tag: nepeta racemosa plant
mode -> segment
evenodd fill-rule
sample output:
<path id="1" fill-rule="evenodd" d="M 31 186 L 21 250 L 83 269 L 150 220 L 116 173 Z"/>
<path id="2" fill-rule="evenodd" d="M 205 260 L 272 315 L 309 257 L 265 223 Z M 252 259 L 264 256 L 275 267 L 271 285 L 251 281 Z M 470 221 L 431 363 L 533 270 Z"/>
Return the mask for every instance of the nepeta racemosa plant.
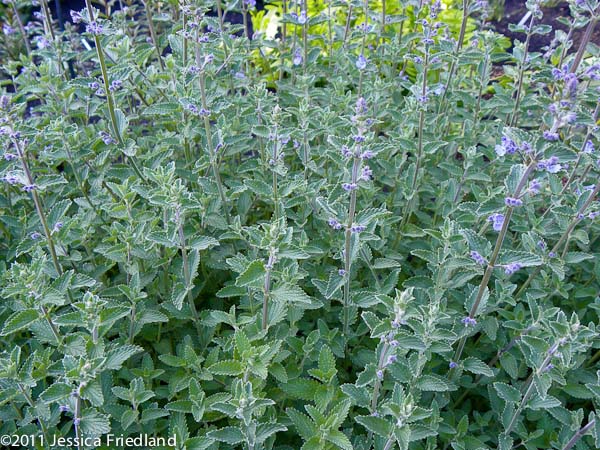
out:
<path id="1" fill-rule="evenodd" d="M 570 1 L 564 30 L 552 28 L 550 2 L 528 1 L 507 38 L 495 32 L 484 1 L 275 1 L 263 6 L 255 1 L 86 3 L 63 27 L 49 4 L 10 0 L 0 6 L 0 298 L 0 434 L 23 448 L 49 448 L 54 438 L 71 438 L 68 448 L 89 449 L 113 436 L 175 437 L 177 449 L 423 450 L 428 449 L 586 449 L 600 446 L 600 342 L 597 329 L 600 281 L 600 173 L 599 158 L 600 64 L 594 46 L 600 12 L 597 0 Z"/>

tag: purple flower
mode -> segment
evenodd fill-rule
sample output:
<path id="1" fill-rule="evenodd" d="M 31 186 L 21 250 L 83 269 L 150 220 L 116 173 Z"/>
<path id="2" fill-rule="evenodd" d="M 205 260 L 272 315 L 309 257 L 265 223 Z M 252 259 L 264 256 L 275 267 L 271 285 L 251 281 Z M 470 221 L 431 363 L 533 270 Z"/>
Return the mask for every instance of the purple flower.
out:
<path id="1" fill-rule="evenodd" d="M 103 26 L 95 21 L 93 21 L 86 26 L 86 32 L 87 32 L 94 35 L 99 35 L 103 34 L 104 31 Z"/>
<path id="2" fill-rule="evenodd" d="M 298 65 L 302 64 L 303 60 L 302 52 L 300 48 L 299 48 L 295 51 L 293 59 L 293 64 L 296 66 L 300 66 Z"/>
<path id="3" fill-rule="evenodd" d="M 211 113 L 210 110 L 204 109 L 205 108 L 200 108 L 200 111 L 199 109 L 198 113 L 201 117 L 210 116 Z"/>
<path id="4" fill-rule="evenodd" d="M 552 370 L 555 366 L 551 363 L 549 363 L 543 370 L 544 372 L 548 372 Z"/>
<path id="5" fill-rule="evenodd" d="M 517 198 L 507 197 L 505 199 L 505 204 L 510 207 L 516 207 L 521 206 L 523 205 L 523 201 Z"/>
<path id="6" fill-rule="evenodd" d="M 70 11 L 71 18 L 73 23 L 77 24 L 80 23 L 83 19 L 81 13 L 73 10 Z"/>
<path id="7" fill-rule="evenodd" d="M 392 328 L 394 328 L 395 329 L 400 327 L 401 323 L 402 322 L 398 319 L 394 319 L 391 323 Z"/>
<path id="8" fill-rule="evenodd" d="M 555 81 L 556 81 L 560 80 L 564 78 L 564 74 L 563 71 L 558 68 L 553 68 L 552 71 L 552 75 Z"/>
<path id="9" fill-rule="evenodd" d="M 567 97 L 573 99 L 576 97 L 578 85 L 578 81 L 577 76 L 573 73 L 569 73 L 564 76 L 565 86 L 564 97 Z"/>
<path id="10" fill-rule="evenodd" d="M 593 142 L 590 140 L 588 140 L 585 144 L 583 150 L 584 153 L 586 153 L 590 154 L 594 152 L 595 148 Z"/>
<path id="11" fill-rule="evenodd" d="M 17 159 L 17 155 L 16 155 L 12 153 L 5 153 L 4 155 L 4 159 L 7 161 L 12 161 Z"/>
<path id="12" fill-rule="evenodd" d="M 36 44 L 39 50 L 43 49 L 47 48 L 50 46 L 50 42 L 43 36 L 37 36 L 35 39 Z"/>
<path id="13" fill-rule="evenodd" d="M 471 251 L 470 255 L 471 257 L 477 264 L 484 265 L 487 263 L 486 259 L 480 254 L 476 251 Z"/>
<path id="14" fill-rule="evenodd" d="M 342 156 L 346 158 L 350 158 L 353 154 L 351 150 L 345 145 L 343 145 L 340 150 L 341 150 Z"/>
<path id="15" fill-rule="evenodd" d="M 397 356 L 395 355 L 389 355 L 387 359 L 385 366 L 392 364 L 397 361 Z"/>
<path id="16" fill-rule="evenodd" d="M 81 419 L 77 417 L 73 419 L 73 422 L 74 426 L 79 426 L 79 425 L 81 421 Z"/>
<path id="17" fill-rule="evenodd" d="M 366 166 L 362 168 L 362 172 L 360 176 L 360 179 L 366 181 L 368 181 L 372 179 L 373 172 L 372 171 L 369 166 Z"/>
<path id="18" fill-rule="evenodd" d="M 477 320 L 469 316 L 465 316 L 461 321 L 466 327 L 470 326 L 474 326 L 477 325 Z"/>
<path id="19" fill-rule="evenodd" d="M 88 83 L 88 87 L 93 90 L 96 91 L 100 88 L 100 86 L 98 82 L 95 81 L 93 82 Z"/>
<path id="20" fill-rule="evenodd" d="M 298 20 L 299 24 L 303 25 L 303 24 L 307 23 L 308 17 L 307 19 L 307 14 L 305 10 L 302 10 L 298 18 Z"/>
<path id="21" fill-rule="evenodd" d="M 421 64 L 423 63 L 423 59 L 419 56 L 415 56 L 413 59 L 413 61 L 417 64 Z"/>
<path id="22" fill-rule="evenodd" d="M 367 160 L 372 158 L 376 155 L 371 151 L 369 150 L 365 150 L 360 156 L 361 159 L 363 160 Z"/>
<path id="23" fill-rule="evenodd" d="M 517 151 L 518 147 L 514 141 L 506 136 L 502 136 L 501 140 L 501 144 L 495 146 L 495 151 L 498 156 L 503 156 L 506 154 L 513 154 Z"/>
<path id="24" fill-rule="evenodd" d="M 6 175 L 4 179 L 6 182 L 12 185 L 16 184 L 19 180 L 16 176 L 12 175 Z"/>
<path id="25" fill-rule="evenodd" d="M 243 2 L 246 7 L 251 10 L 255 8 L 256 6 L 256 0 L 243 0 Z"/>
<path id="26" fill-rule="evenodd" d="M 112 81 L 110 86 L 109 89 L 109 90 L 114 92 L 122 87 L 122 81 L 117 79 L 117 80 Z"/>
<path id="27" fill-rule="evenodd" d="M 23 191 L 28 192 L 32 192 L 36 190 L 37 189 L 37 185 L 33 184 L 28 184 L 23 186 Z"/>
<path id="28" fill-rule="evenodd" d="M 546 244 L 543 240 L 539 240 L 537 244 L 540 249 L 544 249 L 546 248 Z"/>
<path id="29" fill-rule="evenodd" d="M 188 112 L 189 110 L 191 113 L 196 115 L 199 114 L 199 110 L 197 106 L 191 103 L 187 105 Z"/>
<path id="30" fill-rule="evenodd" d="M 399 343 L 396 339 L 390 341 L 389 345 L 393 347 L 397 347 L 399 344 Z"/>
<path id="31" fill-rule="evenodd" d="M 15 29 L 11 26 L 10 25 L 5 23 L 2 28 L 3 32 L 3 34 L 7 36 L 13 34 L 15 31 Z"/>
<path id="32" fill-rule="evenodd" d="M 63 226 L 63 222 L 58 221 L 55 225 L 54 224 L 53 231 L 54 233 L 59 231 Z"/>
<path id="33" fill-rule="evenodd" d="M 368 106 L 366 101 L 363 97 L 359 97 L 356 103 L 355 111 L 357 115 L 366 114 L 368 110 Z"/>
<path id="34" fill-rule="evenodd" d="M 450 361 L 449 365 L 449 369 L 456 369 L 454 368 L 458 367 L 458 364 L 456 362 L 452 361 Z"/>
<path id="35" fill-rule="evenodd" d="M 344 183 L 343 182 L 342 187 L 345 191 L 350 192 L 354 190 L 358 187 L 356 183 Z"/>
<path id="36" fill-rule="evenodd" d="M 522 268 L 522 265 L 518 263 L 513 263 L 503 266 L 505 270 L 505 274 L 510 275 L 511 275 Z"/>
<path id="37" fill-rule="evenodd" d="M 557 141 L 559 138 L 559 134 L 556 132 L 548 130 L 544 131 L 543 134 L 544 139 L 545 139 L 549 141 Z"/>
<path id="38" fill-rule="evenodd" d="M 41 233 L 40 233 L 36 231 L 31 233 L 30 236 L 32 240 L 36 240 L 40 238 L 42 236 Z"/>
<path id="39" fill-rule="evenodd" d="M 499 232 L 502 228 L 504 221 L 505 217 L 504 215 L 499 213 L 494 213 L 496 214 L 493 214 L 488 217 L 488 221 L 491 222 L 494 230 L 495 231 Z"/>
<path id="40" fill-rule="evenodd" d="M 376 375 L 378 380 L 382 381 L 384 377 L 384 373 L 383 370 L 379 369 L 381 370 L 377 370 Z"/>
<path id="41" fill-rule="evenodd" d="M 328 221 L 329 226 L 336 230 L 340 230 L 342 228 L 342 224 L 339 222 L 334 218 L 330 218 Z"/>
<path id="42" fill-rule="evenodd" d="M 362 225 L 352 225 L 350 229 L 352 233 L 360 233 L 365 231 L 366 229 L 366 227 Z"/>
<path id="43" fill-rule="evenodd" d="M 70 411 L 70 409 L 68 405 L 61 405 L 60 404 L 59 409 L 62 412 L 66 412 Z"/>
<path id="44" fill-rule="evenodd" d="M 593 220 L 594 219 L 599 216 L 600 216 L 600 211 L 589 212 L 588 218 Z"/>
<path id="45" fill-rule="evenodd" d="M 344 269 L 339 269 L 338 272 L 339 276 L 343 277 L 344 276 L 346 275 L 346 270 Z"/>
<path id="46" fill-rule="evenodd" d="M 359 70 L 363 71 L 366 67 L 368 62 L 366 58 L 365 58 L 363 54 L 360 54 L 357 59 L 356 62 L 356 66 Z"/>
<path id="47" fill-rule="evenodd" d="M 110 134 L 105 131 L 100 131 L 99 134 L 100 138 L 101 138 L 105 145 L 109 145 L 114 143 L 116 142 L 112 137 Z"/>
<path id="48" fill-rule="evenodd" d="M 552 258 L 556 257 L 556 253 L 552 251 L 551 252 L 550 251 L 548 255 L 551 259 Z"/>
<path id="49" fill-rule="evenodd" d="M 560 164 L 557 156 L 553 156 L 548 159 L 539 161 L 536 168 L 540 169 L 545 170 L 550 173 L 557 173 L 563 169 L 563 165 Z"/>
<path id="50" fill-rule="evenodd" d="M 539 180 L 535 179 L 529 183 L 529 186 L 528 191 L 533 195 L 535 195 L 539 193 L 541 188 L 541 184 Z"/>

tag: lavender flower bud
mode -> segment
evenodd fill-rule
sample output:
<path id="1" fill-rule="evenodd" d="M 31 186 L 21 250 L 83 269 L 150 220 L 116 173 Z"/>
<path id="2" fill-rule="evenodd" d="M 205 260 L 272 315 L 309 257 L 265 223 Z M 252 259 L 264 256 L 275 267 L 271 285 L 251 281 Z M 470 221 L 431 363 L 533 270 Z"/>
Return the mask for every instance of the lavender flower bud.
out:
<path id="1" fill-rule="evenodd" d="M 521 264 L 517 263 L 513 263 L 503 266 L 505 269 L 505 274 L 510 275 L 511 275 L 522 268 Z"/>
<path id="2" fill-rule="evenodd" d="M 505 200 L 505 204 L 510 207 L 515 207 L 522 206 L 523 204 L 522 200 L 518 199 L 519 198 L 506 197 Z"/>
<path id="3" fill-rule="evenodd" d="M 364 56 L 363 54 L 360 54 L 356 61 L 356 67 L 361 71 L 365 69 L 367 65 L 368 61 Z"/>
<path id="4" fill-rule="evenodd" d="M 471 257 L 477 264 L 481 265 L 485 265 L 487 262 L 485 258 L 476 251 L 471 251 L 470 255 Z"/>
<path id="5" fill-rule="evenodd" d="M 30 238 L 33 240 L 37 240 L 42 236 L 41 233 L 37 232 L 33 232 L 30 234 Z"/>
<path id="6" fill-rule="evenodd" d="M 461 321 L 466 327 L 470 326 L 474 326 L 478 324 L 477 323 L 476 319 L 469 317 L 471 316 L 465 316 Z"/>
<path id="7" fill-rule="evenodd" d="M 303 61 L 302 50 L 299 48 L 298 47 L 294 53 L 293 59 L 292 61 L 295 66 L 297 66 L 301 65 Z"/>
<path id="8" fill-rule="evenodd" d="M 356 190 L 358 186 L 357 185 L 356 183 L 344 183 L 343 182 L 342 187 L 345 191 L 350 192 Z"/>
<path id="9" fill-rule="evenodd" d="M 456 362 L 452 361 L 450 361 L 449 365 L 449 369 L 456 369 L 454 368 L 458 367 L 458 364 Z"/>
<path id="10" fill-rule="evenodd" d="M 492 223 L 493 230 L 498 232 L 501 230 L 504 223 L 505 216 L 503 214 L 495 213 L 488 217 L 488 221 Z"/>
<path id="11" fill-rule="evenodd" d="M 384 377 L 384 373 L 383 370 L 377 370 L 376 375 L 378 380 L 382 381 Z"/>

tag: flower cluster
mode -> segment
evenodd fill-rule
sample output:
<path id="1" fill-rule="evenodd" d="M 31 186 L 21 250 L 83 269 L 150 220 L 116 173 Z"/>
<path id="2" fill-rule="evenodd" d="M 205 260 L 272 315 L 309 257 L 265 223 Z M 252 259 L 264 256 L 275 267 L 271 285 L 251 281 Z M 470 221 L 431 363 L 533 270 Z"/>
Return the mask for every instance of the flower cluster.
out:
<path id="1" fill-rule="evenodd" d="M 470 254 L 471 258 L 478 264 L 480 265 L 484 265 L 487 264 L 487 260 L 479 253 L 477 251 L 473 250 Z"/>
<path id="2" fill-rule="evenodd" d="M 488 217 L 488 221 L 492 223 L 493 230 L 499 232 L 502 228 L 504 223 L 505 217 L 503 214 L 498 213 L 494 213 Z"/>
<path id="3" fill-rule="evenodd" d="M 558 157 L 554 156 L 544 160 L 540 160 L 537 164 L 537 169 L 544 170 L 550 173 L 557 173 L 564 169 L 565 165 L 559 163 Z"/>

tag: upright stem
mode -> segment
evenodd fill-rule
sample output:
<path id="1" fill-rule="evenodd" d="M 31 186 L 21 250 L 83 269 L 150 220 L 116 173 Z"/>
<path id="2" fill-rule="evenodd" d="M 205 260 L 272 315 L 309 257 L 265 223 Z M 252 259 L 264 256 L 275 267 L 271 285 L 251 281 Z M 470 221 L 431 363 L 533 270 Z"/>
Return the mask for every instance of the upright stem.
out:
<path id="1" fill-rule="evenodd" d="M 586 47 L 590 40 L 599 17 L 593 16 L 590 20 L 587 27 L 584 35 L 580 43 L 577 53 L 573 62 L 570 68 L 570 73 L 575 73 L 578 67 L 582 60 L 585 53 Z"/>
<path id="2" fill-rule="evenodd" d="M 273 266 L 275 262 L 275 249 L 271 248 L 270 250 L 268 262 L 266 266 L 266 270 L 264 283 L 263 288 L 263 297 L 262 320 L 262 330 L 266 330 L 268 323 L 268 305 L 270 297 L 271 285 L 271 277 Z"/>
<path id="3" fill-rule="evenodd" d="M 108 73 L 101 42 L 98 35 L 94 33 L 94 41 L 101 69 L 104 84 L 105 94 L 107 98 L 107 104 L 114 134 L 117 138 L 118 143 L 122 148 L 125 144 L 119 130 L 117 123 L 114 101 L 110 90 Z M 134 171 L 139 178 L 145 181 L 145 179 L 140 170 L 137 164 L 134 156 L 130 156 L 129 160 Z M 90 21 L 93 22 L 95 21 L 93 8 L 90 0 L 86 0 L 86 4 Z"/>
<path id="4" fill-rule="evenodd" d="M 476 298 L 469 312 L 468 318 L 474 319 L 490 279 L 505 238 L 513 212 L 513 208 L 507 205 L 503 223 L 498 235 L 495 246 L 481 281 Z M 532 161 L 525 170 L 513 195 L 517 199 L 526 184 L 530 174 L 536 166 L 536 161 Z M 457 362 L 459 361 L 467 339 L 466 335 L 461 338 L 457 348 L 453 361 Z"/>
<path id="5" fill-rule="evenodd" d="M 31 47 L 28 36 L 26 32 L 21 18 L 18 11 L 16 4 L 16 0 L 10 0 L 11 5 L 13 9 L 14 15 L 16 17 L 18 25 L 24 41 L 27 51 L 28 56 L 32 55 L 31 54 Z"/>
<path id="6" fill-rule="evenodd" d="M 17 382 L 17 386 L 19 390 L 25 399 L 29 406 L 33 409 L 35 409 L 35 404 L 33 400 L 25 388 L 20 384 L 22 383 Z M 42 418 L 38 417 L 37 416 L 37 420 L 40 426 L 40 428 L 44 437 L 44 441 L 46 444 L 51 441 L 48 441 L 48 436 L 47 429 L 44 422 Z"/>
<path id="7" fill-rule="evenodd" d="M 525 67 L 527 63 L 528 53 L 530 40 L 532 35 L 532 31 L 535 18 L 532 13 L 528 28 L 526 40 L 524 45 L 524 49 L 523 56 L 519 69 L 518 80 L 518 86 L 517 88 L 515 102 L 510 122 L 510 126 L 515 126 L 517 123 L 522 90 L 524 78 Z"/>
<path id="8" fill-rule="evenodd" d="M 351 256 L 351 250 L 352 228 L 356 211 L 357 189 L 352 189 L 350 196 L 350 201 L 348 217 L 345 233 L 344 258 L 344 275 L 345 279 L 343 301 L 343 306 L 344 310 L 343 317 L 343 331 L 344 335 L 348 340 L 349 332 L 350 281 L 352 257 Z M 352 175 L 352 185 L 357 185 L 359 167 L 361 161 L 359 156 L 354 156 L 353 160 Z"/>
<path id="9" fill-rule="evenodd" d="M 574 434 L 573 436 L 563 448 L 563 450 L 569 450 L 575 446 L 577 442 L 595 426 L 595 420 L 597 419 L 592 419 L 592 420 L 588 422 L 588 424 L 583 427 Z"/>
<path id="10" fill-rule="evenodd" d="M 182 255 L 183 272 L 186 285 L 188 303 L 192 314 L 193 319 L 199 335 L 201 331 L 199 317 L 194 301 L 193 294 L 192 295 L 191 275 L 189 271 L 188 260 L 185 238 L 183 226 L 183 221 L 180 215 L 179 208 L 176 211 L 176 218 L 178 226 L 178 233 Z"/>
<path id="11" fill-rule="evenodd" d="M 35 207 L 39 218 L 42 225 L 48 246 L 53 262 L 56 271 L 59 276 L 63 274 L 62 268 L 58 260 L 55 246 L 49 226 L 41 204 L 41 201 L 37 192 L 35 184 L 35 180 L 30 170 L 24 150 L 22 149 L 18 139 L 13 139 L 13 142 L 17 151 L 22 166 L 30 186 L 34 186 L 31 192 Z"/>
<path id="12" fill-rule="evenodd" d="M 595 187 L 590 196 L 579 209 L 567 228 L 558 241 L 550 251 L 555 253 L 559 250 L 561 246 L 568 238 L 575 227 L 581 220 L 579 216 L 585 212 L 585 211 L 592 202 L 600 190 L 600 183 L 596 183 Z M 537 266 L 517 292 L 516 291 L 515 297 L 519 297 L 541 270 L 541 266 Z"/>
<path id="13" fill-rule="evenodd" d="M 209 156 L 211 166 L 220 197 L 227 222 L 230 223 L 230 219 L 227 201 L 217 164 L 217 156 L 213 145 L 210 121 L 208 113 L 208 109 L 205 82 L 205 72 L 203 68 L 199 75 L 199 81 L 201 93 L 201 100 L 203 112 L 203 118 Z M 199 68 L 201 66 L 199 48 L 196 48 L 196 62 Z"/>
<path id="14" fill-rule="evenodd" d="M 143 0 L 144 7 L 150 33 L 151 39 L 156 50 L 159 63 L 163 71 L 165 70 L 165 66 L 162 57 L 158 41 L 156 35 L 152 19 L 152 13 L 149 5 L 147 0 Z"/>
<path id="15" fill-rule="evenodd" d="M 77 449 L 80 450 L 81 448 L 80 444 L 81 438 L 80 419 L 81 421 L 81 398 L 78 392 L 77 394 L 75 402 L 74 421 L 74 425 L 75 433 L 77 441 Z"/>

